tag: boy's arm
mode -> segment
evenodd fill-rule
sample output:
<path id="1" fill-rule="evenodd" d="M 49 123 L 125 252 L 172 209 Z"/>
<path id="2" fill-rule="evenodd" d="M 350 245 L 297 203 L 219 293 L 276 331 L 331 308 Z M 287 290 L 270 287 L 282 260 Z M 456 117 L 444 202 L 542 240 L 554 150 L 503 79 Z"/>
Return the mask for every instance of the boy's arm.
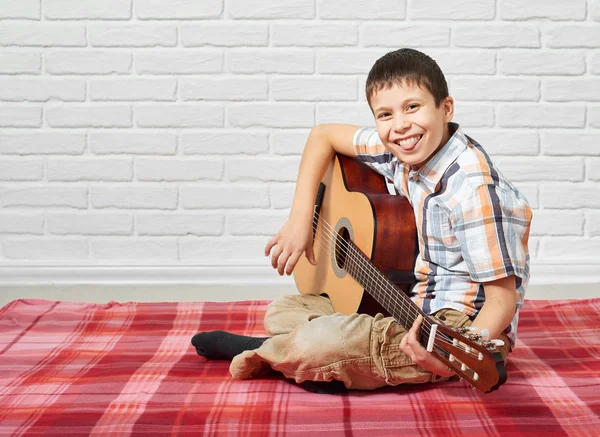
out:
<path id="1" fill-rule="evenodd" d="M 483 306 L 471 325 L 478 328 L 476 332 L 480 332 L 484 329 L 488 330 L 489 339 L 496 339 L 512 321 L 516 310 L 517 293 L 514 275 L 485 283 L 484 286 L 486 299 Z M 441 376 L 451 376 L 455 372 L 449 372 L 447 366 L 437 359 L 418 342 L 418 334 L 422 318 L 419 317 L 401 342 L 401 350 L 411 358 L 413 362 L 430 371 Z"/>
<path id="2" fill-rule="evenodd" d="M 319 184 L 327 168 L 335 153 L 351 156 L 355 156 L 353 139 L 360 126 L 341 124 L 325 124 L 314 127 L 308 138 L 303 152 L 296 183 L 296 187 L 289 218 L 279 231 L 267 244 L 265 248 L 265 257 L 273 250 L 270 262 L 280 275 L 286 274 L 290 275 L 302 254 L 306 252 L 309 262 L 316 264 L 312 250 L 312 227 L 314 204 Z"/>

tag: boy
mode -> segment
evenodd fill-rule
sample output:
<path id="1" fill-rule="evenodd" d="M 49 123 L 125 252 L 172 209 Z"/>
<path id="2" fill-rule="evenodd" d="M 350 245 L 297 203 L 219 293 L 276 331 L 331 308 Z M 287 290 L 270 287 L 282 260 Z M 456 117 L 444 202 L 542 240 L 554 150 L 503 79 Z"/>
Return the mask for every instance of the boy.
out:
<path id="1" fill-rule="evenodd" d="M 464 134 L 457 124 L 452 123 L 454 101 L 449 95 L 445 78 L 437 63 L 423 53 L 410 49 L 401 49 L 385 55 L 374 64 L 367 79 L 366 95 L 376 123 L 376 130 L 347 125 L 324 125 L 315 127 L 309 136 L 302 158 L 289 219 L 268 243 L 264 252 L 280 275 L 291 273 L 302 254 L 315 265 L 312 243 L 313 206 L 319 182 L 335 153 L 354 156 L 392 181 L 400 194 L 408 198 L 415 212 L 419 249 L 415 267 L 416 284 L 411 288 L 410 297 L 426 313 L 452 326 L 469 326 L 484 337 L 504 340 L 500 352 L 505 360 L 515 341 L 518 316 L 529 275 L 528 241 L 531 211 L 524 197 L 499 173 L 480 145 Z M 315 391 L 336 391 L 341 388 L 372 389 L 388 385 L 443 381 L 454 373 L 420 345 L 417 339 L 421 317 L 407 330 L 390 317 L 335 313 L 327 296 L 299 295 L 276 299 L 267 310 L 265 326 L 270 338 L 254 338 L 234 335 L 220 331 L 198 334 L 191 340 L 199 354 L 211 359 L 231 359 L 230 372 L 234 378 L 243 379 L 256 376 L 269 369 L 274 369 Z"/>

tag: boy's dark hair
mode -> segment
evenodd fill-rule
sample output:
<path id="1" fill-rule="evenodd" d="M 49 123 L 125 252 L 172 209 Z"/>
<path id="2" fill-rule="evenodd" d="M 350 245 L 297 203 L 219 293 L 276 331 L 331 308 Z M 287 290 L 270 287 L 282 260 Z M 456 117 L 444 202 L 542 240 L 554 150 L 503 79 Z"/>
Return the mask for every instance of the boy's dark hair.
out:
<path id="1" fill-rule="evenodd" d="M 403 48 L 398 50 L 388 53 L 375 62 L 368 75 L 366 85 L 366 98 L 370 105 L 372 96 L 379 91 L 401 83 L 415 84 L 420 87 L 424 87 L 433 95 L 436 107 L 439 107 L 441 101 L 449 95 L 447 83 L 443 73 L 435 60 L 423 53 L 413 49 Z"/>

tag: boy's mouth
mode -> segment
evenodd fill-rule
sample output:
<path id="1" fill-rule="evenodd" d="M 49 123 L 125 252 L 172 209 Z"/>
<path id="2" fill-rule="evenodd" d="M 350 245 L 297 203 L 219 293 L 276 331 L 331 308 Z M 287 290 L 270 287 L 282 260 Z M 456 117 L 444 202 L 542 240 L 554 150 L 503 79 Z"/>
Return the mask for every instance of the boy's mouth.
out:
<path id="1" fill-rule="evenodd" d="M 401 140 L 399 140 L 395 141 L 396 146 L 397 145 L 405 151 L 410 151 L 414 149 L 423 136 L 424 135 L 415 135 L 408 138 Z"/>

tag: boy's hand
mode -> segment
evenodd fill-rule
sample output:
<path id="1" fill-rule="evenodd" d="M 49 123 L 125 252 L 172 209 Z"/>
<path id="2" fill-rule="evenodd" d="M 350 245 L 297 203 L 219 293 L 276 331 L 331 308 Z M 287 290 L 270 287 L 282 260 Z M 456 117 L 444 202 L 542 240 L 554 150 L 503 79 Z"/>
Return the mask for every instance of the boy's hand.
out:
<path id="1" fill-rule="evenodd" d="M 408 332 L 403 338 L 400 344 L 401 351 L 411 358 L 414 363 L 431 372 L 441 376 L 446 377 L 454 375 L 454 372 L 449 372 L 447 366 L 437 359 L 430 353 L 419 343 L 418 338 L 419 331 L 423 318 L 421 315 L 419 315 Z"/>
<path id="2" fill-rule="evenodd" d="M 296 219 L 290 218 L 282 227 L 278 233 L 268 242 L 265 248 L 265 256 L 269 256 L 270 251 L 275 247 L 271 255 L 271 265 L 277 270 L 280 275 L 286 274 L 290 276 L 303 253 L 305 253 L 308 260 L 311 264 L 316 265 L 316 262 L 313 251 L 312 230 L 312 223 L 304 224 L 298 224 Z"/>

